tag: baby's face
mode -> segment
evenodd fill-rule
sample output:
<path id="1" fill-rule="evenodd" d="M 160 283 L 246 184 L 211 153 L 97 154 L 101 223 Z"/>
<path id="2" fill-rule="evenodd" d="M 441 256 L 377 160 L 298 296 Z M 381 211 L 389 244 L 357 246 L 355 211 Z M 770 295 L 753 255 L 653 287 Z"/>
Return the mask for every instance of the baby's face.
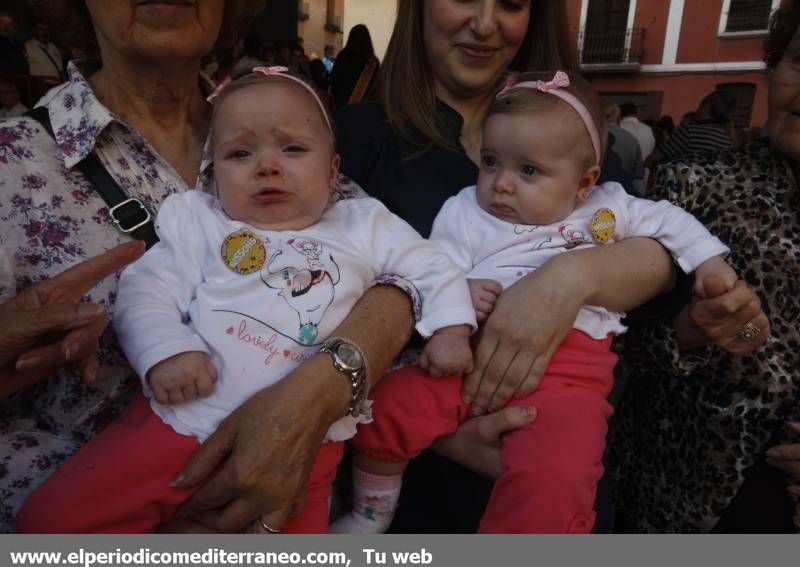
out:
<path id="1" fill-rule="evenodd" d="M 223 107 L 217 109 L 212 127 L 214 170 L 224 211 L 232 218 L 266 230 L 300 230 L 317 222 L 325 209 L 338 172 L 339 158 L 332 149 L 331 136 L 318 107 L 309 93 L 287 81 L 287 85 L 276 83 L 249 86 L 233 93 L 222 101 Z"/>
<path id="2" fill-rule="evenodd" d="M 511 223 L 531 225 L 547 225 L 564 219 L 574 210 L 578 197 L 579 183 L 584 174 L 579 165 L 576 149 L 586 135 L 581 123 L 551 112 L 530 112 L 511 114 L 493 114 L 486 122 L 482 137 L 481 162 L 477 188 L 477 197 L 479 206 L 494 216 Z"/>

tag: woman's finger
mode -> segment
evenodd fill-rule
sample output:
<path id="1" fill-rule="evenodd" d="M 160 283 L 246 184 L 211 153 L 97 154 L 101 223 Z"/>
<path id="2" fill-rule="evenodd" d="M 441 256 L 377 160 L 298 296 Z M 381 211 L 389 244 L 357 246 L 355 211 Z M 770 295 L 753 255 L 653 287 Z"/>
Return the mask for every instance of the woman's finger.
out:
<path id="1" fill-rule="evenodd" d="M 782 471 L 796 481 L 800 481 L 800 460 L 783 460 L 767 458 L 765 463 Z"/>
<path id="2" fill-rule="evenodd" d="M 481 415 L 485 413 L 488 407 L 489 402 L 506 375 L 516 355 L 516 351 L 511 345 L 505 344 L 500 344 L 485 370 L 474 400 L 472 404 L 472 411 L 473 415 Z"/>
<path id="3" fill-rule="evenodd" d="M 97 374 L 99 370 L 99 360 L 96 353 L 91 353 L 79 362 L 78 366 L 83 382 L 88 385 L 94 384 L 96 382 Z"/>
<path id="4" fill-rule="evenodd" d="M 766 456 L 775 460 L 795 460 L 800 461 L 800 444 L 785 444 L 783 445 L 775 446 L 766 451 Z"/>
<path id="5" fill-rule="evenodd" d="M 484 327 L 482 334 L 474 353 L 474 367 L 472 372 L 467 375 L 462 388 L 462 400 L 467 404 L 471 404 L 474 400 L 484 375 L 485 370 L 493 356 L 498 344 L 497 334 L 488 328 Z"/>
<path id="6" fill-rule="evenodd" d="M 533 361 L 533 353 L 527 350 L 517 352 L 501 382 L 488 402 L 488 411 L 493 412 L 500 408 L 504 407 L 514 394 L 525 379 L 529 372 Z"/>
<path id="7" fill-rule="evenodd" d="M 172 481 L 171 486 L 181 488 L 196 486 L 211 475 L 229 455 L 233 442 L 233 438 L 223 422 L 211 436 L 207 439 L 194 454 L 182 472 Z M 217 506 L 209 506 L 204 501 L 203 505 L 198 505 L 195 497 L 213 482 L 209 481 L 206 485 L 193 495 L 182 509 L 182 516 L 188 516 L 212 508 L 218 507 L 227 502 L 227 499 L 221 500 Z M 211 492 L 213 497 L 213 486 Z M 219 472 L 215 477 L 219 476 Z"/>
<path id="8" fill-rule="evenodd" d="M 532 364 L 527 375 L 518 388 L 514 397 L 517 399 L 522 399 L 532 394 L 537 389 L 556 347 L 551 348 L 539 355 Z"/>

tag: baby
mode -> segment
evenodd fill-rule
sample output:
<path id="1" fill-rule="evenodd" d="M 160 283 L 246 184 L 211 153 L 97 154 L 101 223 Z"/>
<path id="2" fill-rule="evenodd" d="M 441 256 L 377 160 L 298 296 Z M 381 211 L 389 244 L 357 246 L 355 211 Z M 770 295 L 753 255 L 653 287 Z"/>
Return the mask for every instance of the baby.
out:
<path id="1" fill-rule="evenodd" d="M 427 242 L 374 198 L 331 200 L 339 165 L 329 116 L 313 89 L 281 68 L 260 68 L 218 91 L 210 132 L 219 198 L 193 191 L 171 196 L 161 205 L 156 228 L 161 241 L 121 276 L 114 322 L 126 355 L 143 382 L 144 396 L 134 402 L 120 419 L 88 443 L 27 501 L 18 518 L 18 529 L 29 532 L 98 533 L 149 532 L 172 517 L 193 491 L 169 486 L 197 448 L 233 410 L 258 391 L 275 384 L 305 360 L 315 355 L 368 287 L 389 273 L 401 276 L 418 289 L 423 300 L 416 330 L 446 343 L 452 334 L 468 336 L 476 323 L 464 274 L 437 245 Z M 355 434 L 355 425 L 370 420 L 369 403 L 361 403 L 331 426 L 314 464 L 303 512 L 285 524 L 284 532 L 327 532 L 329 489 L 342 453 L 343 441 Z"/>
<path id="2" fill-rule="evenodd" d="M 556 255 L 578 247 L 601 245 L 628 237 L 643 236 L 659 239 L 686 272 L 695 271 L 698 283 L 710 275 L 721 276 L 730 288 L 738 278 L 722 257 L 729 250 L 688 213 L 666 202 L 656 203 L 628 196 L 617 182 L 596 186 L 607 141 L 606 125 L 599 98 L 582 77 L 559 72 L 549 81 L 536 80 L 540 75 L 513 77 L 491 105 L 483 130 L 480 172 L 476 187 L 468 187 L 446 202 L 435 221 L 431 239 L 442 245 L 468 277 L 478 321 L 487 319 L 500 292 Z M 625 331 L 620 314 L 597 307 L 587 306 L 580 311 L 573 329 L 556 350 L 535 393 L 509 403 L 536 406 L 539 417 L 531 424 L 502 436 L 502 469 L 481 522 L 479 531 L 493 533 L 587 533 L 593 527 L 596 484 L 601 475 L 606 425 L 612 409 L 606 400 L 611 388 L 616 357 L 609 350 L 612 337 Z M 331 532 L 382 532 L 389 526 L 396 507 L 403 472 L 408 462 L 440 436 L 454 431 L 470 414 L 470 407 L 460 399 L 461 377 L 432 378 L 414 367 L 397 371 L 378 384 L 372 395 L 377 418 L 354 437 L 354 511 L 331 525 Z M 439 355 L 437 345 L 429 343 L 419 363 L 436 377 Z"/>

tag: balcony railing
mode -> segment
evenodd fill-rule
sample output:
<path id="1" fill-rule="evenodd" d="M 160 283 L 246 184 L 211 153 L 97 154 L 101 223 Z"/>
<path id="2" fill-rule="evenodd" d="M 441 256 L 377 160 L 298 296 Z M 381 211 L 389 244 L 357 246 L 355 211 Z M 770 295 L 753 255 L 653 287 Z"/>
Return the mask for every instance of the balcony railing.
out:
<path id="1" fill-rule="evenodd" d="M 766 30 L 772 10 L 772 0 L 732 0 L 728 12 L 727 19 L 726 32 L 741 32 Z"/>
<path id="2" fill-rule="evenodd" d="M 326 19 L 325 30 L 336 33 L 342 33 L 342 16 L 328 12 Z"/>
<path id="3" fill-rule="evenodd" d="M 643 49 L 643 41 L 645 30 L 641 28 L 628 28 L 628 29 L 605 31 L 592 31 L 582 30 L 579 35 L 580 61 L 582 66 L 601 68 L 638 69 L 641 64 Z"/>
<path id="4" fill-rule="evenodd" d="M 303 0 L 298 0 L 298 20 L 305 21 L 310 19 L 310 7 L 309 2 L 301 1 Z"/>

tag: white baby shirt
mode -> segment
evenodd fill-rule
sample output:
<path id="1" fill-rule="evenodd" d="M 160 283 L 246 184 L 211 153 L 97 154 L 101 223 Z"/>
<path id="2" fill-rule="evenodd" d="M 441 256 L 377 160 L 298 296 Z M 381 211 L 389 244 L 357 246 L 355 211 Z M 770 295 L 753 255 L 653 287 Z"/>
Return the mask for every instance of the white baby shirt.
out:
<path id="1" fill-rule="evenodd" d="M 202 443 L 227 415 L 258 391 L 273 384 L 317 352 L 324 339 L 330 336 L 368 287 L 381 275 L 395 274 L 413 283 L 422 296 L 421 315 L 416 328 L 426 338 L 441 327 L 460 324 L 477 325 L 463 273 L 438 246 L 425 240 L 374 198 L 346 199 L 331 205 L 318 223 L 301 231 L 275 232 L 260 230 L 229 218 L 214 197 L 195 191 L 170 196 L 160 208 L 156 228 L 161 241 L 121 275 L 114 322 L 125 353 L 139 376 L 144 377 L 155 364 L 178 353 L 193 351 L 208 352 L 219 375 L 211 396 L 171 406 L 157 403 L 146 383 L 143 388 L 155 413 L 180 434 L 196 436 Z M 327 439 L 338 441 L 354 436 L 357 419 L 347 416 L 330 427 Z"/>
<path id="2" fill-rule="evenodd" d="M 670 251 L 682 269 L 688 274 L 709 258 L 729 253 L 727 247 L 690 214 L 666 201 L 655 202 L 630 196 L 618 183 L 609 182 L 595 187 L 589 197 L 577 206 L 571 215 L 558 223 L 545 226 L 537 226 L 513 224 L 493 216 L 478 206 L 475 186 L 469 187 L 447 200 L 434 222 L 430 239 L 442 245 L 469 278 L 493 279 L 499 281 L 505 289 L 555 256 L 577 247 L 596 246 L 591 231 L 592 218 L 598 210 L 607 209 L 613 212 L 616 224 L 611 242 L 638 236 L 655 238 Z M 579 312 L 574 327 L 597 339 L 606 338 L 609 333 L 620 334 L 627 329 L 620 322 L 624 314 L 611 312 L 601 307 L 585 306 Z"/>

